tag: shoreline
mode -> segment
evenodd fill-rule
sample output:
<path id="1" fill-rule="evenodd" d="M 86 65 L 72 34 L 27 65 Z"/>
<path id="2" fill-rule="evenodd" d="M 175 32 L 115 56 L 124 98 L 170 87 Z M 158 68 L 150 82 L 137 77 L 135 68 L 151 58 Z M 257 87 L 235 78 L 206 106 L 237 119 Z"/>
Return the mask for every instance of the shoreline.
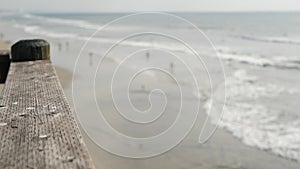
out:
<path id="1" fill-rule="evenodd" d="M 238 169 L 251 168 L 263 169 L 267 168 L 278 169 L 286 168 L 295 169 L 299 168 L 299 162 L 278 156 L 268 151 L 246 145 L 242 141 L 235 137 L 231 132 L 219 127 L 213 136 L 206 144 L 198 144 L 198 138 L 205 120 L 207 116 L 202 104 L 200 106 L 200 111 L 196 122 L 190 134 L 177 146 L 166 153 L 151 158 L 141 159 L 137 159 L 123 158 L 112 154 L 102 149 L 89 138 L 86 133 L 82 130 L 83 136 L 97 168 L 123 168 L 127 169 L 144 168 L 170 168 L 174 169 L 178 168 L 182 169 L 197 168 L 215 169 L 224 168 L 240 168 Z M 105 66 L 102 67 L 104 72 L 111 72 L 116 62 L 107 62 Z M 102 105 L 104 111 L 114 113 L 114 110 L 108 105 Z M 124 128 L 129 128 L 128 126 L 122 125 L 121 121 L 115 120 L 115 125 L 120 125 Z M 177 107 L 171 102 L 167 102 L 171 104 L 171 107 Z M 143 83 L 149 84 L 148 80 Z M 104 94 L 101 98 L 106 98 Z M 110 100 L 103 99 L 105 102 Z M 92 127 L 97 127 L 92 124 L 91 124 Z M 93 122 L 95 120 L 89 119 Z M 126 73 L 126 69 L 123 69 Z"/>

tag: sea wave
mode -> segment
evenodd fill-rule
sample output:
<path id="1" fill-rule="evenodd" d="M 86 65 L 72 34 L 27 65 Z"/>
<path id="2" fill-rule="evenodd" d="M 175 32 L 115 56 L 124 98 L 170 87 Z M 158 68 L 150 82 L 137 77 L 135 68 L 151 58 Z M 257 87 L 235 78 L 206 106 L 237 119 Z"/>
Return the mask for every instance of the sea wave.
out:
<path id="1" fill-rule="evenodd" d="M 24 14 L 23 17 L 29 19 L 33 19 L 56 24 L 66 25 L 88 29 L 96 30 L 102 27 L 104 25 L 93 24 L 82 20 L 66 19 L 57 18 L 51 17 L 40 16 L 31 14 L 26 13 L 28 14 Z"/>
<path id="2" fill-rule="evenodd" d="M 44 36 L 52 38 L 72 38 L 78 40 L 82 40 L 84 41 L 89 40 L 93 42 L 105 43 L 114 44 L 120 41 L 122 39 L 114 38 L 110 38 L 100 37 L 102 38 L 95 37 L 91 38 L 87 36 L 81 36 L 77 34 L 67 33 L 63 32 L 51 31 L 47 29 L 42 28 L 41 26 L 33 25 L 29 25 L 15 24 L 14 27 L 20 28 L 24 30 L 27 34 L 28 33 L 35 35 Z M 126 40 L 119 43 L 121 44 L 118 45 L 122 45 L 136 47 L 146 47 L 161 48 L 173 51 L 189 53 L 193 53 L 188 48 L 181 44 L 171 43 L 166 41 L 166 42 L 153 41 L 147 40 Z"/>
<path id="3" fill-rule="evenodd" d="M 128 26 L 120 25 L 117 27 L 113 26 L 105 27 L 105 25 L 106 24 L 98 24 L 90 22 L 84 20 L 74 19 L 70 19 L 51 17 L 44 16 L 26 13 L 22 15 L 23 18 L 37 20 L 43 22 L 51 23 L 53 24 L 69 26 L 81 28 L 91 30 L 99 30 L 103 28 L 104 28 L 104 26 L 106 30 L 113 31 L 121 31 L 134 29 L 137 27 L 132 26 Z"/>
<path id="4" fill-rule="evenodd" d="M 15 24 L 14 27 L 23 29 L 26 33 L 29 33 L 34 35 L 43 36 L 54 38 L 78 38 L 78 35 L 70 33 L 61 33 L 53 31 L 45 30 L 43 29 L 39 26 L 33 25 L 29 25 Z"/>
<path id="5" fill-rule="evenodd" d="M 268 84 L 260 82 L 256 76 L 250 75 L 244 70 L 237 70 L 232 77 L 226 78 L 226 89 L 227 99 L 222 119 L 218 122 L 218 126 L 222 127 L 230 132 L 244 143 L 248 145 L 272 152 L 280 156 L 298 161 L 300 161 L 300 122 L 299 118 L 294 118 L 287 121 L 280 120 L 286 116 L 285 112 L 281 112 L 257 101 L 256 100 L 263 97 L 266 98 L 273 98 L 278 96 L 283 93 L 290 93 L 290 91 L 280 86 L 273 84 Z M 204 108 L 209 108 L 210 100 Z M 213 123 L 217 123 L 217 121 L 212 121 Z"/>
<path id="6" fill-rule="evenodd" d="M 229 48 L 223 47 L 217 47 L 218 56 L 220 59 L 230 61 L 238 62 L 257 66 L 266 67 L 274 67 L 282 69 L 300 69 L 300 57 L 296 56 L 276 56 L 268 57 L 257 54 L 247 54 L 236 51 Z M 70 38 L 84 41 L 89 40 L 93 42 L 114 44 L 121 40 L 116 38 L 95 37 L 90 39 L 90 37 L 80 35 L 73 33 L 60 32 L 48 30 L 36 25 L 29 25 L 15 24 L 14 26 L 22 29 L 26 32 L 35 35 L 44 36 L 52 38 Z M 182 44 L 170 41 L 148 40 L 126 40 L 119 44 L 120 45 L 130 46 L 135 47 L 160 48 L 168 50 L 175 52 L 181 52 L 193 55 L 195 53 L 188 48 Z M 216 57 L 216 55 L 208 51 L 201 51 L 200 56 L 207 56 Z"/>
<path id="7" fill-rule="evenodd" d="M 219 56 L 221 59 L 230 61 L 234 61 L 247 64 L 264 67 L 270 67 L 268 66 L 284 69 L 300 69 L 300 57 L 296 56 L 270 56 L 268 57 L 257 54 L 242 54 L 232 50 L 225 48 L 218 48 Z"/>
<path id="8" fill-rule="evenodd" d="M 257 41 L 261 42 L 276 43 L 289 44 L 300 45 L 300 39 L 293 39 L 286 37 L 264 37 L 252 36 L 244 35 L 240 35 L 238 36 L 234 36 L 236 37 L 244 40 Z"/>

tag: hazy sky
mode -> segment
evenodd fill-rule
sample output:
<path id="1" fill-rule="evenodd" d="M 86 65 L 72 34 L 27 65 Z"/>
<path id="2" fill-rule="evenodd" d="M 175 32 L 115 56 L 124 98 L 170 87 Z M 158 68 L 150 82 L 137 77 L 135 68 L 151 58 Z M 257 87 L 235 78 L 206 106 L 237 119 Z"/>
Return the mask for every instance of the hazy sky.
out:
<path id="1" fill-rule="evenodd" d="M 48 12 L 89 12 L 123 12 L 130 11 L 128 12 L 143 11 L 300 11 L 300 0 L 0 0 L 1 4 L 1 8 L 13 9 L 29 11 Z"/>

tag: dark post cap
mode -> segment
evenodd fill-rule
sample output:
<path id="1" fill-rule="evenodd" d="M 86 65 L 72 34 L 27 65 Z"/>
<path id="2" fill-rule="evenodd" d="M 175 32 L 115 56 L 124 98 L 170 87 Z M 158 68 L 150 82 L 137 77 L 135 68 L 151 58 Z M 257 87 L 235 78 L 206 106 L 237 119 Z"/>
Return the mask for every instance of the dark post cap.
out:
<path id="1" fill-rule="evenodd" d="M 9 69 L 10 65 L 10 52 L 6 50 L 0 50 L 0 83 L 5 83 Z"/>
<path id="2" fill-rule="evenodd" d="M 12 58 L 11 58 L 13 62 L 25 61 L 44 60 L 50 60 L 50 46 L 48 42 L 44 40 L 40 39 L 32 39 L 28 40 L 21 40 L 14 44 L 11 49 Z"/>

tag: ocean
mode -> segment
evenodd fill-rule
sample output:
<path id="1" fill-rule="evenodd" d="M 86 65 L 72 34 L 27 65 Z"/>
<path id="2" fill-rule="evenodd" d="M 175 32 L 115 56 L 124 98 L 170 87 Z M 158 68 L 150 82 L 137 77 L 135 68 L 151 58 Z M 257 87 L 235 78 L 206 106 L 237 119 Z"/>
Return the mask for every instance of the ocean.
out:
<path id="1" fill-rule="evenodd" d="M 213 78 L 212 88 L 218 93 L 220 87 L 226 88 L 224 94 L 226 98 L 224 110 L 221 120 L 215 119 L 210 119 L 210 123 L 216 123 L 247 145 L 261 149 L 285 158 L 300 161 L 300 115 L 299 111 L 300 87 L 300 13 L 173 13 L 169 16 L 155 13 L 146 14 L 146 17 L 135 16 L 127 18 L 125 13 L 94 13 L 50 14 L 2 11 L 0 15 L 0 21 L 8 27 L 0 30 L 5 38 L 13 41 L 24 38 L 43 38 L 50 41 L 53 49 L 52 58 L 54 64 L 75 72 L 75 81 L 82 83 L 99 76 L 87 73 L 92 66 L 94 71 L 99 71 L 99 60 L 112 45 L 119 43 L 114 51 L 110 51 L 106 60 L 123 65 L 128 69 L 137 70 L 142 69 L 148 62 L 153 67 L 157 67 L 174 73 L 178 78 L 177 82 L 187 88 L 193 88 L 192 95 L 193 99 L 199 98 L 209 110 L 211 100 L 209 78 L 203 77 L 201 71 L 208 70 Z M 159 81 L 166 90 L 171 90 L 167 83 L 174 83 L 149 70 L 145 79 L 141 79 L 138 83 L 160 76 Z M 106 89 L 100 81 L 96 80 L 90 84 L 80 84 L 74 89 L 84 93 L 88 91 L 93 83 L 101 89 L 96 89 L 96 93 Z M 195 49 L 204 59 L 204 66 L 194 58 L 189 58 L 193 53 L 180 39 Z M 183 63 L 180 63 L 180 58 L 185 62 L 193 73 L 200 76 L 197 80 L 201 86 L 189 85 L 193 79 Z M 89 95 L 84 95 L 76 98 L 82 103 L 76 111 L 80 111 L 89 106 L 88 100 Z M 124 61 L 124 55 L 128 56 L 139 49 L 142 54 L 137 54 L 131 59 Z M 175 53 L 178 58 L 171 62 L 173 56 L 161 53 L 162 51 Z M 147 109 L 148 105 L 140 104 L 142 110 Z M 146 62 L 144 57 L 151 57 L 152 61 Z M 103 72 L 102 77 L 113 74 Z M 179 39 L 167 37 L 168 33 Z M 147 86 L 142 86 L 141 91 L 147 90 Z M 127 35 L 134 35 L 126 40 Z M 151 50 L 148 54 L 143 49 Z M 77 57 L 85 55 L 84 59 Z M 142 31 L 144 34 L 135 34 Z M 153 49 L 158 47 L 159 51 Z"/>

